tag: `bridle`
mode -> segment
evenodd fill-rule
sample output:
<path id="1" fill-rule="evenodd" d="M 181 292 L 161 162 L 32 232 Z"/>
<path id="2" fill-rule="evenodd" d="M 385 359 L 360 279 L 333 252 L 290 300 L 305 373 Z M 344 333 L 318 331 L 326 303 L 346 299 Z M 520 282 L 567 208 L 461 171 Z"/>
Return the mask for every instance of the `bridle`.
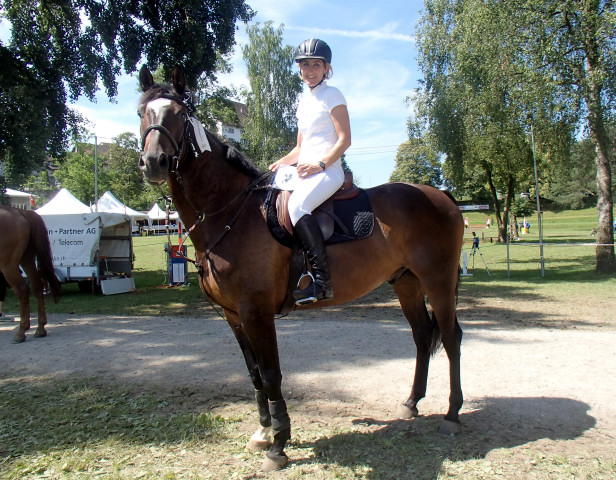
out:
<path id="1" fill-rule="evenodd" d="M 194 113 L 195 107 L 190 101 L 190 93 L 186 91 L 186 97 L 182 99 L 172 95 L 162 95 L 158 98 L 166 98 L 178 103 L 188 111 L 184 115 L 184 127 L 182 137 L 179 144 L 168 129 L 161 124 L 150 124 L 143 133 L 141 140 L 141 150 L 144 151 L 147 135 L 154 130 L 159 131 L 167 137 L 175 150 L 169 166 L 169 173 L 173 173 L 186 201 L 193 211 L 196 219 L 192 226 L 188 228 L 180 242 L 180 248 L 195 228 L 204 223 L 207 218 L 221 213 L 231 206 L 245 194 L 245 199 L 230 221 L 226 224 L 222 232 L 206 250 L 200 260 L 193 260 L 181 254 L 186 260 L 194 264 L 198 271 L 203 269 L 203 261 L 208 257 L 212 250 L 226 235 L 230 230 L 233 224 L 247 205 L 254 191 L 263 188 L 270 189 L 269 185 L 265 187 L 258 187 L 261 182 L 272 175 L 272 171 L 268 171 L 253 181 L 232 198 L 227 204 L 218 210 L 207 213 L 195 207 L 185 192 L 184 183 L 179 171 L 180 160 L 186 155 L 186 145 L 190 143 L 188 130 L 190 123 L 189 117 Z M 169 203 L 169 197 L 163 193 L 163 197 Z"/>
<path id="2" fill-rule="evenodd" d="M 169 167 L 169 172 L 177 174 L 177 170 L 181 156 L 187 143 L 186 140 L 188 135 L 189 117 L 191 113 L 195 111 L 195 108 L 190 101 L 190 96 L 189 92 L 187 98 L 183 99 L 170 95 L 162 95 L 158 98 L 165 98 L 173 101 L 184 107 L 187 111 L 187 113 L 183 114 L 184 122 L 183 134 L 179 144 L 177 142 L 170 131 L 160 123 L 150 124 L 143 133 L 141 139 L 141 150 L 144 151 L 146 139 L 149 133 L 154 130 L 158 131 L 165 135 L 170 142 L 175 151 L 171 157 L 171 161 Z"/>

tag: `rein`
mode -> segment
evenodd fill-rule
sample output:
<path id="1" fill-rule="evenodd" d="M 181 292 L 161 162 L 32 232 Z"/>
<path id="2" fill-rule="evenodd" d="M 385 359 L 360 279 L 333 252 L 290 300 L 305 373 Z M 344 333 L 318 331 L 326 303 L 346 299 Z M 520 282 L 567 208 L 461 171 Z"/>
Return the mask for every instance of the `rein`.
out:
<path id="1" fill-rule="evenodd" d="M 246 197 L 235 214 L 225 226 L 223 230 L 216 239 L 207 249 L 200 260 L 194 260 L 187 257 L 180 253 L 185 259 L 193 264 L 198 269 L 203 267 L 203 262 L 209 255 L 215 246 L 224 238 L 247 205 L 254 191 L 261 188 L 256 188 L 261 182 L 270 177 L 274 172 L 268 171 L 252 182 L 232 198 L 225 206 L 218 210 L 210 213 L 199 211 L 194 207 L 184 192 L 183 186 L 179 174 L 176 170 L 176 176 L 181 187 L 183 196 L 193 209 L 197 218 L 191 227 L 187 229 L 179 244 L 181 247 L 193 230 L 204 222 L 206 218 L 214 216 L 223 212 L 237 201 L 242 195 L 246 194 Z"/>

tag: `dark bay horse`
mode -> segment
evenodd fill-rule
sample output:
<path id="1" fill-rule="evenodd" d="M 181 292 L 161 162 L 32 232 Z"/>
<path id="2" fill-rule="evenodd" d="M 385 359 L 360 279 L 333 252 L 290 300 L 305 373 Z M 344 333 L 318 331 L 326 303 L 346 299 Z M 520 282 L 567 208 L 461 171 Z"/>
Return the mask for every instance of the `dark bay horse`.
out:
<path id="1" fill-rule="evenodd" d="M 175 205 L 194 245 L 201 290 L 212 300 L 220 305 L 243 353 L 256 394 L 261 426 L 247 445 L 253 450 L 270 448 L 263 463 L 263 470 L 280 469 L 289 462 L 283 449 L 290 437 L 291 424 L 281 389 L 281 374 L 274 318 L 286 297 L 291 250 L 276 241 L 268 229 L 264 211 L 265 175 L 234 149 L 207 133 L 211 151 L 195 153 L 191 120 L 192 104 L 186 100 L 185 78 L 181 67 L 174 70 L 172 84 L 154 84 L 150 71 L 144 66 L 139 73 L 143 92 L 138 109 L 141 120 L 142 150 L 139 166 L 150 183 L 158 186 L 167 181 Z M 392 282 L 404 313 L 410 324 L 417 349 L 415 376 L 410 396 L 397 413 L 403 419 L 418 415 L 416 404 L 425 396 L 430 356 L 442 341 L 450 363 L 450 391 L 449 408 L 441 428 L 446 435 L 461 431 L 458 414 L 463 402 L 460 377 L 460 350 L 462 331 L 456 319 L 456 298 L 463 233 L 463 221 L 457 205 L 449 195 L 432 187 L 399 183 L 390 183 L 367 190 L 375 216 L 375 227 L 369 238 L 327 247 L 335 295 L 333 300 L 297 307 L 303 309 L 339 304 L 359 298 L 387 281 Z M 425 302 L 426 294 L 433 311 L 430 317 Z"/>
<path id="2" fill-rule="evenodd" d="M 30 316 L 29 293 L 31 288 L 37 301 L 38 309 L 38 325 L 34 337 L 44 337 L 48 334 L 45 329 L 47 322 L 44 300 L 44 289 L 50 290 L 56 302 L 59 297 L 60 291 L 60 284 L 55 276 L 50 245 L 46 225 L 40 216 L 34 211 L 22 210 L 0 205 L 0 270 L 8 283 L 13 289 L 20 305 L 20 323 L 13 338 L 13 342 L 20 343 L 26 340 L 25 332 L 30 328 Z M 28 286 L 21 273 L 20 266 L 26 274 L 30 284 Z M 1 288 L 6 288 L 6 284 L 2 282 Z"/>

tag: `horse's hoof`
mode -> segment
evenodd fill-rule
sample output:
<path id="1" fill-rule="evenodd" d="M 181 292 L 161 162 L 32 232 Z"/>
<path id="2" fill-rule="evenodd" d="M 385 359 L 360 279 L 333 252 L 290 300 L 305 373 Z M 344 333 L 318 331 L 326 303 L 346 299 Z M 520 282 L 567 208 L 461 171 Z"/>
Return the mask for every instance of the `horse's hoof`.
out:
<path id="1" fill-rule="evenodd" d="M 44 330 L 40 331 L 37 329 L 34 334 L 34 337 L 37 338 L 42 338 L 47 336 L 47 332 L 43 329 Z"/>
<path id="2" fill-rule="evenodd" d="M 265 472 L 270 472 L 280 470 L 287 466 L 288 462 L 288 457 L 284 453 L 280 455 L 271 456 L 268 454 L 265 458 L 262 465 L 262 470 Z"/>
<path id="3" fill-rule="evenodd" d="M 456 422 L 447 420 L 443 420 L 443 421 L 439 429 L 439 433 L 446 436 L 454 436 L 462 432 L 462 426 L 460 422 Z"/>
<path id="4" fill-rule="evenodd" d="M 398 406 L 396 415 L 398 419 L 408 420 L 419 416 L 418 409 L 415 407 L 410 407 L 406 404 L 402 404 Z"/>
<path id="5" fill-rule="evenodd" d="M 16 334 L 13 338 L 12 343 L 17 344 L 19 344 L 25 342 L 26 338 L 25 334 L 21 334 L 21 335 Z"/>
<path id="6" fill-rule="evenodd" d="M 252 453 L 256 453 L 264 451 L 269 449 L 272 444 L 270 441 L 264 440 L 256 440 L 250 439 L 246 446 L 246 449 Z"/>

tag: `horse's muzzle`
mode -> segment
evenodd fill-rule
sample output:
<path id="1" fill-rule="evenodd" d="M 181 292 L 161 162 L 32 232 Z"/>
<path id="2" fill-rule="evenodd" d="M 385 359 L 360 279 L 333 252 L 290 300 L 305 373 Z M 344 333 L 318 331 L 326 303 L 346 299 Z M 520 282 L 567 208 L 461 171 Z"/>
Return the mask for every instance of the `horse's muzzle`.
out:
<path id="1" fill-rule="evenodd" d="M 148 182 L 155 185 L 160 185 L 166 181 L 171 164 L 171 160 L 167 154 L 162 152 L 157 155 L 149 155 L 145 153 L 142 154 L 139 161 L 139 168 Z"/>

